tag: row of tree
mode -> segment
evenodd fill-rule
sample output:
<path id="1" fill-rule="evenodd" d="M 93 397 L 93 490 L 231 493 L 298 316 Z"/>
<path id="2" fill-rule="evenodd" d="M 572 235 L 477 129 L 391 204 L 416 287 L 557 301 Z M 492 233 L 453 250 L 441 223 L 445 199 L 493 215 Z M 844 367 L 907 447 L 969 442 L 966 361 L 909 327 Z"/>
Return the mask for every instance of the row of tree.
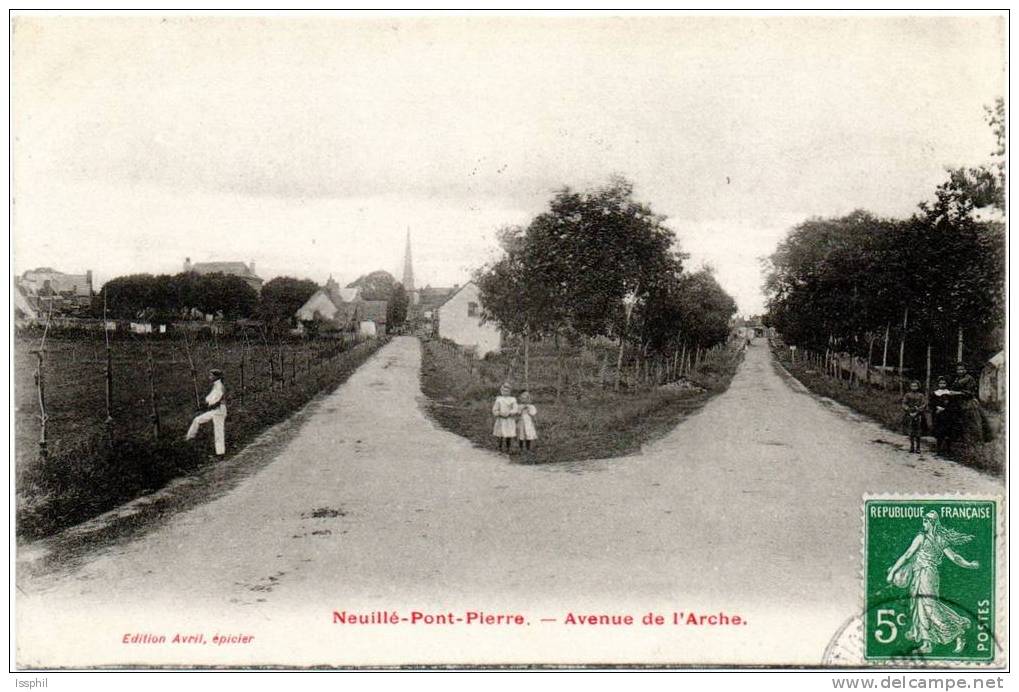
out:
<path id="1" fill-rule="evenodd" d="M 240 277 L 220 273 L 200 274 L 193 272 L 184 272 L 174 275 L 133 274 L 114 278 L 104 284 L 93 304 L 93 312 L 98 316 L 105 313 L 108 317 L 126 319 L 176 319 L 189 318 L 193 313 L 219 315 L 228 319 L 260 317 L 267 320 L 280 321 L 291 318 L 297 310 L 319 287 L 313 281 L 288 277 L 278 277 L 266 283 L 259 293 Z"/>
<path id="2" fill-rule="evenodd" d="M 1001 348 L 1004 322 L 1005 231 L 1003 222 L 981 221 L 975 211 L 982 207 L 1004 210 L 1004 170 L 996 163 L 985 167 L 949 170 L 948 180 L 937 189 L 934 202 L 921 204 L 918 212 L 908 219 L 884 219 L 860 210 L 840 218 L 813 218 L 794 227 L 767 261 L 766 293 L 769 297 L 769 320 L 789 343 L 821 351 L 831 348 L 905 367 L 920 375 L 932 367 L 943 370 L 958 358 L 976 361 Z M 1003 155 L 1002 103 L 987 113 L 1000 143 L 994 155 Z M 889 340 L 892 344 L 892 358 L 887 356 Z"/>
<path id="3" fill-rule="evenodd" d="M 602 336 L 620 340 L 619 370 L 626 347 L 642 355 L 658 355 L 677 350 L 682 345 L 709 347 L 728 338 L 730 320 L 736 310 L 735 302 L 718 284 L 709 268 L 687 274 L 683 268 L 684 254 L 673 231 L 665 225 L 665 218 L 634 198 L 632 183 L 615 177 L 605 185 L 585 192 L 564 188 L 554 195 L 548 208 L 526 227 L 514 226 L 500 230 L 501 257 L 477 270 L 474 278 L 479 287 L 484 315 L 510 333 L 523 339 L 526 370 L 529 344 L 534 339 L 572 340 Z"/>
<path id="4" fill-rule="evenodd" d="M 105 283 L 94 301 L 92 310 L 94 315 L 123 319 L 186 319 L 196 314 L 209 314 L 221 316 L 226 319 L 254 318 L 276 325 L 293 324 L 297 310 L 320 288 L 314 281 L 284 276 L 275 278 L 265 283 L 259 293 L 240 277 L 220 273 L 200 274 L 193 272 L 184 272 L 174 275 L 134 274 L 115 278 Z M 406 318 L 408 302 L 406 291 L 388 272 L 380 271 L 361 276 L 347 287 L 360 287 L 362 300 L 387 300 L 387 323 L 391 328 L 400 326 Z"/>

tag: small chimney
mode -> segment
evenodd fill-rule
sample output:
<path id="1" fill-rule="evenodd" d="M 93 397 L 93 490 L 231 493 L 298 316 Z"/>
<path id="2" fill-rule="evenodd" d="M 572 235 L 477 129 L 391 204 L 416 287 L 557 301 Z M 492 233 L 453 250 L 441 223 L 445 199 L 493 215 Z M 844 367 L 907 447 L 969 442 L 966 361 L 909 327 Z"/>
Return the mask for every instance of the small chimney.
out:
<path id="1" fill-rule="evenodd" d="M 255 261 L 252 259 L 249 264 L 249 270 L 251 274 L 255 274 L 256 264 L 255 266 Z"/>
<path id="2" fill-rule="evenodd" d="M 90 292 L 92 291 L 93 283 L 93 274 L 92 270 L 86 270 L 86 280 L 87 286 Z"/>
<path id="3" fill-rule="evenodd" d="M 190 272 L 192 267 L 190 257 L 186 257 L 183 268 L 184 272 Z"/>

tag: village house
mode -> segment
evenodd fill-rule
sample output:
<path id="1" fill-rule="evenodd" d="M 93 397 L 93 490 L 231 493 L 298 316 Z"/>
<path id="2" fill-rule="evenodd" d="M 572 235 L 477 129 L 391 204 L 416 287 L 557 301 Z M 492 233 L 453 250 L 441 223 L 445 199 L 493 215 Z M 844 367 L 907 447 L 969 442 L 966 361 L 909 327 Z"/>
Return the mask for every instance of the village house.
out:
<path id="1" fill-rule="evenodd" d="M 466 348 L 474 348 L 477 357 L 482 358 L 489 353 L 499 351 L 502 343 L 502 332 L 496 324 L 484 321 L 480 300 L 480 290 L 473 281 L 466 284 L 450 296 L 436 309 L 437 327 L 437 334 L 442 338 L 448 339 Z"/>
<path id="2" fill-rule="evenodd" d="M 416 292 L 418 296 L 418 302 L 411 309 L 411 313 L 414 317 L 419 316 L 424 320 L 431 321 L 435 319 L 436 310 L 454 294 L 460 289 L 459 283 L 451 287 L 432 287 L 428 285 Z"/>
<path id="3" fill-rule="evenodd" d="M 316 291 L 295 313 L 302 330 L 304 323 L 316 323 L 328 331 L 355 331 L 361 335 L 372 336 L 385 334 L 386 326 L 387 301 L 361 300 L 359 287 L 343 288 L 330 276 L 325 286 Z"/>
<path id="4" fill-rule="evenodd" d="M 183 267 L 183 272 L 192 272 L 202 275 L 217 273 L 240 277 L 257 292 L 260 292 L 264 280 L 255 274 L 255 264 L 253 260 L 248 264 L 238 261 L 208 262 L 200 262 L 192 263 L 190 257 L 186 257 Z"/>
<path id="5" fill-rule="evenodd" d="M 44 267 L 27 271 L 15 279 L 15 309 L 20 312 L 20 318 L 33 320 L 42 315 L 71 315 L 89 308 L 94 294 L 92 271 L 88 270 L 83 274 L 67 274 L 48 267 Z"/>

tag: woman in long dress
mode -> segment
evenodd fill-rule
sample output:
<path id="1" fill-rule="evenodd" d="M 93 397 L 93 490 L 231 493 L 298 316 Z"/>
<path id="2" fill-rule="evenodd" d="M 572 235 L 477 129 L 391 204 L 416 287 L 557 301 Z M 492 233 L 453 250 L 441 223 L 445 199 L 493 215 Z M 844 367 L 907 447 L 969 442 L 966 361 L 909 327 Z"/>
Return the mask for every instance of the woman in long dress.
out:
<path id="1" fill-rule="evenodd" d="M 957 437 L 962 445 L 971 446 L 983 442 L 983 423 L 978 396 L 979 384 L 975 378 L 967 372 L 967 368 L 963 363 L 959 363 L 956 369 L 957 373 L 951 387 L 957 394 L 958 417 L 957 422 Z"/>
<path id="2" fill-rule="evenodd" d="M 971 625 L 970 619 L 958 613 L 940 599 L 940 583 L 939 568 L 944 557 L 960 567 L 974 570 L 979 568 L 979 562 L 966 560 L 953 550 L 953 546 L 964 544 L 972 540 L 972 536 L 943 527 L 936 512 L 928 512 L 923 518 L 923 530 L 915 537 L 910 546 L 888 571 L 887 581 L 901 588 L 907 588 L 910 595 L 910 626 L 905 635 L 907 639 L 920 644 L 917 653 L 923 655 L 930 654 L 934 646 L 955 642 L 954 652 L 961 653 L 965 646 L 965 632 Z"/>

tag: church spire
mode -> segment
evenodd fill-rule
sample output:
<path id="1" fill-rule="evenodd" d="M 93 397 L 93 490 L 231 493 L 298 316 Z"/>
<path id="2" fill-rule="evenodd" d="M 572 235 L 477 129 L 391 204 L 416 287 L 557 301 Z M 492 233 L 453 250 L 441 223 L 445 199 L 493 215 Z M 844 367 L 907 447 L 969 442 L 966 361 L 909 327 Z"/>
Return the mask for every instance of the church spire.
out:
<path id="1" fill-rule="evenodd" d="M 405 290 L 410 294 L 415 291 L 411 249 L 410 231 L 408 226 L 406 240 L 403 275 L 402 283 Z"/>

